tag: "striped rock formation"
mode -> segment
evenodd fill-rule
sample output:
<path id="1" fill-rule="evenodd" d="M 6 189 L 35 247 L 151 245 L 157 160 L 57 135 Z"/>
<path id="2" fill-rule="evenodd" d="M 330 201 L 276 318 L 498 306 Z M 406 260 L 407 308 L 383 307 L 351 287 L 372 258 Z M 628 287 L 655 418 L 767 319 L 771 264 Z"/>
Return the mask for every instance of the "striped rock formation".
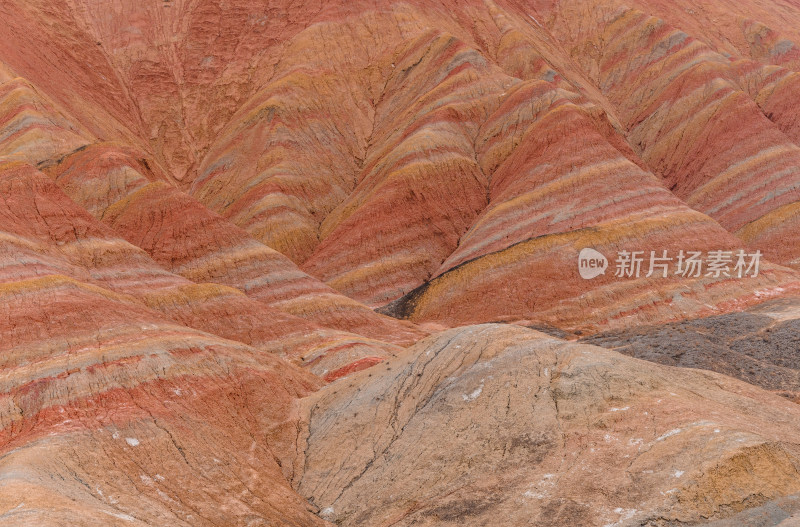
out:
<path id="1" fill-rule="evenodd" d="M 203 210 L 176 190 L 181 190 L 251 236 L 233 251 L 276 262 L 246 277 L 233 275 L 213 251 L 177 273 L 230 285 L 313 322 L 367 335 L 407 345 L 420 335 L 373 315 L 302 274 L 263 245 L 285 254 L 307 273 L 353 300 L 416 320 L 448 324 L 507 319 L 533 319 L 565 325 L 656 321 L 705 314 L 797 288 L 797 277 L 788 270 L 767 267 L 761 279 L 745 285 L 724 280 L 655 284 L 650 281 L 574 283 L 575 233 L 594 233 L 575 242 L 613 253 L 621 249 L 678 251 L 687 234 L 701 249 L 760 249 L 773 263 L 793 266 L 796 260 L 797 150 L 779 97 L 768 103 L 769 68 L 790 71 L 794 60 L 771 16 L 733 26 L 727 14 L 721 35 L 688 34 L 678 27 L 697 28 L 684 11 L 645 2 L 630 9 L 612 3 L 531 2 L 404 3 L 377 10 L 354 3 L 328 3 L 275 16 L 277 12 L 245 1 L 218 6 L 203 2 L 122 3 L 107 13 L 86 1 L 62 0 L 53 6 L 35 1 L 8 6 L 14 40 L 0 40 L 0 57 L 34 84 L 53 85 L 54 65 L 37 63 L 30 55 L 42 44 L 70 57 L 85 52 L 85 67 L 46 94 L 73 116 L 74 127 L 140 153 L 161 184 L 178 184 L 170 199 L 156 186 L 139 189 L 117 217 L 120 235 L 175 263 L 188 256 L 124 230 L 157 201 L 176 209 Z M 75 27 L 28 31 L 43 21 L 62 17 L 76 21 Z M 62 163 L 89 163 L 101 149 L 68 156 Z M 270 273 L 288 281 L 279 288 L 259 292 Z M 436 298 L 420 299 L 420 289 L 441 282 Z M 453 274 L 454 267 L 469 261 L 474 271 Z M 569 203 L 576 209 L 569 214 L 553 212 Z M 58 179 L 62 171 L 54 164 L 47 172 Z M 544 268 L 558 246 L 559 256 Z M 88 95 L 102 88 L 97 102 Z"/>
<path id="2" fill-rule="evenodd" d="M 787 0 L 718 0 L 700 5 L 659 0 L 409 0 L 403 1 L 7 0 L 0 4 L 0 405 L 0 523 L 14 525 L 373 525 L 511 524 L 546 518 L 554 525 L 663 525 L 710 520 L 746 524 L 766 514 L 774 525 L 798 512 L 797 363 L 793 360 L 800 281 L 800 8 Z M 614 277 L 617 253 L 763 252 L 759 275 L 658 273 Z M 583 280 L 576 263 L 583 248 L 592 248 L 610 259 L 606 274 Z M 522 324 L 606 346 L 652 362 L 522 329 Z M 672 369 L 662 364 L 706 368 L 719 373 Z"/>
<path id="3" fill-rule="evenodd" d="M 346 366 L 349 362 L 393 355 L 400 348 L 393 344 L 321 326 L 278 310 L 247 296 L 237 289 L 210 282 L 196 283 L 159 267 L 145 252 L 118 237 L 69 199 L 50 179 L 27 164 L 11 163 L 0 167 L 0 187 L 6 196 L 2 206 L 4 250 L 7 255 L 3 281 L 12 283 L 22 280 L 51 276 L 73 279 L 117 293 L 132 296 L 131 300 L 159 311 L 171 319 L 190 327 L 260 348 L 267 352 L 285 354 L 310 365 L 320 374 Z"/>
<path id="4" fill-rule="evenodd" d="M 69 195 L 126 240 L 145 250 L 160 266 L 197 283 L 211 282 L 237 288 L 255 300 L 322 325 L 363 334 L 369 337 L 405 344 L 413 342 L 423 334 L 409 325 L 378 315 L 301 271 L 283 255 L 255 240 L 246 233 L 166 182 L 149 168 L 146 159 L 139 158 L 137 154 L 111 145 L 94 145 L 64 157 L 45 170 Z"/>
<path id="5" fill-rule="evenodd" d="M 712 47 L 702 36 L 695 37 L 646 11 L 613 7 L 609 2 L 563 2 L 550 14 L 555 34 L 571 41 L 573 55 L 585 72 L 609 99 L 622 123 L 629 142 L 653 172 L 662 177 L 669 188 L 693 208 L 709 215 L 730 231 L 740 233 L 748 244 L 763 246 L 767 255 L 781 257 L 780 263 L 791 263 L 798 257 L 794 252 L 786 254 L 783 246 L 797 232 L 795 219 L 788 221 L 800 200 L 800 175 L 796 168 L 800 159 L 800 150 L 794 139 L 768 118 L 782 120 L 781 110 L 774 106 L 765 110 L 757 104 L 758 93 L 751 94 L 743 87 L 746 83 L 729 56 L 721 49 Z M 752 57 L 769 63 L 771 58 L 751 49 Z M 773 244 L 760 239 L 763 231 Z M 633 76 L 641 80 L 636 83 L 625 82 Z M 592 20 L 594 27 L 584 27 L 587 20 Z"/>
<path id="6" fill-rule="evenodd" d="M 225 518 L 217 505 L 191 490 L 212 479 L 219 483 L 204 487 L 211 495 L 221 495 L 234 484 L 246 490 L 253 472 L 272 475 L 275 482 L 283 481 L 279 460 L 263 453 L 286 439 L 294 427 L 288 419 L 296 398 L 319 386 L 318 379 L 263 351 L 213 334 L 225 320 L 217 313 L 199 313 L 193 328 L 179 324 L 145 303 L 148 294 L 161 301 L 186 291 L 189 281 L 159 268 L 143 251 L 118 238 L 70 200 L 48 178 L 26 164 L 12 163 L 0 167 L 2 234 L 0 289 L 2 372 L 2 502 L 4 522 L 44 525 L 105 525 L 116 522 L 153 523 L 172 517 L 192 525 L 192 518 Z M 309 525 L 315 521 L 287 484 L 247 493 L 229 502 L 238 515 L 254 514 L 290 524 Z M 249 421 L 255 442 L 232 449 L 231 427 L 246 427 Z M 236 465 L 221 476 L 213 476 L 216 460 L 223 466 Z M 252 396 L 268 402 L 240 404 Z M 120 509 L 137 508 L 135 519 Z M 112 473 L 129 475 L 136 479 L 113 477 Z M 155 473 L 168 473 L 173 483 Z M 258 327 L 271 323 L 264 317 Z"/>

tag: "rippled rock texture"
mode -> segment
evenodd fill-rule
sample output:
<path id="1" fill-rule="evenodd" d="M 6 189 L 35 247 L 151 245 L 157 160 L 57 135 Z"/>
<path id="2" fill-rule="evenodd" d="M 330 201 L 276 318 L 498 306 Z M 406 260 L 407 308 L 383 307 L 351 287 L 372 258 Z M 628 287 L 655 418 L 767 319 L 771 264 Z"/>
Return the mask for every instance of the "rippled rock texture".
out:
<path id="1" fill-rule="evenodd" d="M 450 525 L 677 525 L 701 522 L 790 522 L 799 507 L 798 372 L 800 257 L 800 6 L 786 0 L 671 2 L 659 0 L 308 0 L 4 0 L 0 5 L 0 422 L 0 522 L 4 525 Z M 637 276 L 580 278 L 576 257 L 587 246 L 612 258 L 620 251 L 762 251 L 758 276 Z"/>

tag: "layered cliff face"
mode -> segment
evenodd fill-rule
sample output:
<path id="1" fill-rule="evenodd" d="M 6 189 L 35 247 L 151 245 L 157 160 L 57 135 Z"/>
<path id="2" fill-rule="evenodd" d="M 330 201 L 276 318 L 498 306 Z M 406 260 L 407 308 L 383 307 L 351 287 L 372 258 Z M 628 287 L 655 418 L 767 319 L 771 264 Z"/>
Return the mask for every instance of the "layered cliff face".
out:
<path id="1" fill-rule="evenodd" d="M 286 1 L 212 0 L 7 0 L 0 9 L 0 206 L 0 520 L 11 525 L 523 525 L 672 525 L 711 521 L 776 525 L 800 511 L 800 446 L 797 442 L 800 319 L 800 7 L 793 2 L 721 1 L 700 5 L 652 0 Z M 758 274 L 702 273 L 648 273 L 649 254 L 762 252 Z M 579 274 L 578 253 L 590 247 L 610 259 L 606 273 L 586 280 Z M 624 251 L 645 254 L 640 274 L 615 277 L 614 257 Z M 522 327 L 546 328 L 553 338 Z"/>

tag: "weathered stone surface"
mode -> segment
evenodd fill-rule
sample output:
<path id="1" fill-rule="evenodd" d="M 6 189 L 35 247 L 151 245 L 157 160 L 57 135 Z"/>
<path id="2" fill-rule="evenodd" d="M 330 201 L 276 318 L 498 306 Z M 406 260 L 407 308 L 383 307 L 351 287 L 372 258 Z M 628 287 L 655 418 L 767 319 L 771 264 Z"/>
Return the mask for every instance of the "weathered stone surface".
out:
<path id="1" fill-rule="evenodd" d="M 72 198 L 126 240 L 143 249 L 163 267 L 197 283 L 213 282 L 234 287 L 256 300 L 325 326 L 407 345 L 424 334 L 411 326 L 376 314 L 301 271 L 286 257 L 254 240 L 245 232 L 206 208 L 194 199 L 164 181 L 164 174 L 154 169 L 136 152 L 114 145 L 96 144 L 66 155 L 44 169 Z M 316 300 L 316 309 L 309 309 L 309 299 Z"/>
<path id="2" fill-rule="evenodd" d="M 63 278 L 48 277 L 0 285 L 0 312 L 4 313 L 0 351 L 4 359 L 0 403 L 0 471 L 3 483 L 0 501 L 4 523 L 11 525 L 77 525 L 142 524 L 208 525 L 222 523 L 245 523 L 254 516 L 288 525 L 321 525 L 284 481 L 280 460 L 271 453 L 290 451 L 294 432 L 292 417 L 296 398 L 318 387 L 318 380 L 280 360 L 250 347 L 174 324 L 112 292 Z"/>
<path id="3" fill-rule="evenodd" d="M 643 0 L 631 6 L 613 2 L 559 2 L 547 9 L 552 33 L 571 49 L 571 54 L 594 84 L 608 97 L 631 145 L 653 172 L 663 178 L 668 187 L 695 209 L 708 214 L 731 232 L 740 231 L 744 240 L 754 246 L 758 245 L 779 263 L 795 263 L 797 250 L 786 251 L 786 243 L 796 248 L 797 227 L 793 218 L 785 228 L 780 225 L 795 216 L 800 194 L 800 174 L 796 169 L 800 153 L 790 126 L 773 123 L 792 119 L 794 107 L 784 117 L 777 98 L 770 104 L 732 62 L 728 38 L 736 37 L 740 46 L 742 38 L 754 43 L 747 51 L 737 50 L 735 57 L 751 57 L 768 64 L 795 64 L 800 52 L 790 40 L 778 39 L 776 32 L 757 20 L 737 20 L 741 32 L 736 36 L 720 18 L 733 23 L 737 7 L 726 12 L 718 6 L 700 11 L 713 20 L 713 27 L 723 26 L 717 34 L 697 29 L 697 19 L 678 6 L 668 7 L 663 2 Z M 764 8 L 751 3 L 749 16 L 764 14 Z M 773 52 L 778 40 L 783 43 L 784 53 Z M 784 19 L 779 27 L 795 32 Z M 788 19 L 798 16 L 793 9 Z"/>
<path id="4" fill-rule="evenodd" d="M 562 341 L 531 330 L 508 325 L 483 325 L 454 329 L 422 341 L 397 358 L 327 386 L 303 402 L 309 417 L 304 429 L 305 451 L 295 464 L 304 468 L 293 479 L 297 490 L 322 510 L 322 516 L 341 525 L 632 525 L 674 525 L 729 518 L 753 506 L 772 507 L 779 522 L 792 514 L 800 488 L 800 448 L 797 442 L 800 406 L 750 385 L 714 373 L 655 365 L 596 347 Z"/>
<path id="5" fill-rule="evenodd" d="M 788 1 L 543 0 L 269 1 L 238 0 L 6 0 L 0 3 L 0 429 L 0 523 L 8 525 L 327 525 L 326 519 L 349 525 L 680 525 L 792 525 L 800 508 L 797 329 L 800 282 L 800 47 L 800 8 Z M 613 258 L 617 251 L 762 250 L 759 277 L 635 278 L 579 278 L 576 255 L 589 246 Z M 574 340 L 582 336 L 648 362 L 590 345 L 549 338 L 522 325 Z M 512 324 L 448 328 L 493 320 Z"/>
<path id="6" fill-rule="evenodd" d="M 783 395 L 800 403 L 800 358 L 797 353 L 800 348 L 800 321 L 791 310 L 789 316 L 776 318 L 760 313 L 769 307 L 764 305 L 753 312 L 742 312 L 671 323 L 660 326 L 645 326 L 613 332 L 602 333 L 582 339 L 583 342 L 604 347 L 638 358 L 672 366 L 707 369 L 728 375 Z"/>
<path id="7" fill-rule="evenodd" d="M 289 315 L 274 312 L 236 291 L 216 285 L 199 286 L 161 268 L 142 250 L 120 239 L 66 197 L 51 180 L 27 164 L 13 162 L 0 165 L 0 355 L 3 363 L 0 378 L 0 467 L 3 483 L 0 504 L 5 523 L 14 524 L 57 525 L 160 524 L 167 518 L 176 525 L 244 523 L 255 517 L 290 525 L 322 524 L 284 480 L 291 471 L 281 458 L 293 450 L 297 399 L 320 386 L 320 379 L 279 358 L 276 342 L 295 332 L 292 354 L 311 349 L 324 355 L 324 343 L 336 340 L 336 335 L 313 335 L 320 329 L 299 326 Z M 386 354 L 386 347 L 377 343 L 370 356 Z M 262 479 L 271 483 L 263 487 L 256 483 Z M 231 339 L 238 338 L 261 349 Z M 253 313 L 253 304 L 264 308 Z"/>

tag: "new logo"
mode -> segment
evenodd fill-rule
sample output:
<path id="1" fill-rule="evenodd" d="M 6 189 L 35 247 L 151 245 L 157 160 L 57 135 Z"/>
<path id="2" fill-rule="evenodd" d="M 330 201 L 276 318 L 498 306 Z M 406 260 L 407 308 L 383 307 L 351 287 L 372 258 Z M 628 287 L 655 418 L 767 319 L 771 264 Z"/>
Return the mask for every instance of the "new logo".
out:
<path id="1" fill-rule="evenodd" d="M 578 261 L 578 268 L 580 275 L 583 279 L 591 279 L 605 273 L 605 272 L 608 267 L 608 260 L 602 253 L 590 248 L 585 248 L 580 251 Z"/>

